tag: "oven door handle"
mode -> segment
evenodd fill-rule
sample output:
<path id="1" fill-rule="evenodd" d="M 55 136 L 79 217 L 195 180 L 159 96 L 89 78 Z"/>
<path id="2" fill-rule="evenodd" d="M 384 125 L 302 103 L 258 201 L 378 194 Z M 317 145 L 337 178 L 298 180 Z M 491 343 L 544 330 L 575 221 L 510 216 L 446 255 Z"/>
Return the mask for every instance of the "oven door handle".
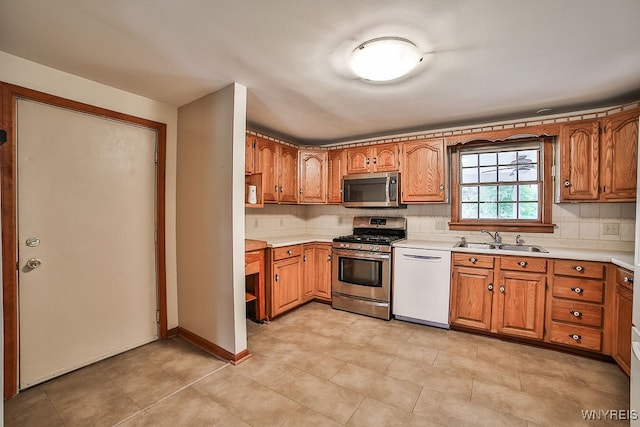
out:
<path id="1" fill-rule="evenodd" d="M 378 259 L 383 260 L 390 259 L 390 254 L 386 253 L 380 253 L 363 251 L 355 250 L 338 250 L 334 249 L 333 252 L 334 255 L 352 258 Z"/>

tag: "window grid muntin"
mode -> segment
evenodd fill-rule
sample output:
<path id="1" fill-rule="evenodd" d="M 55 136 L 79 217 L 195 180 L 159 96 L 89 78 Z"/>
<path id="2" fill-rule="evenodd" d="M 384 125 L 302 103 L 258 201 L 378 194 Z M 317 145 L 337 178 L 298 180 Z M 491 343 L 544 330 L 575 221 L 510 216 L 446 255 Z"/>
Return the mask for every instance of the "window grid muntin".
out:
<path id="1" fill-rule="evenodd" d="M 542 149 L 540 143 L 530 144 L 519 145 L 515 147 L 498 149 L 494 147 L 460 152 L 460 166 L 458 171 L 460 199 L 460 220 L 501 220 L 536 221 L 541 220 L 542 208 L 540 193 L 542 187 L 541 170 L 542 165 L 541 158 Z M 500 166 L 514 167 L 515 179 L 500 180 Z M 501 200 L 500 188 L 513 187 L 513 200 Z M 490 188 L 495 188 L 495 200 L 482 200 L 482 193 Z M 531 169 L 535 169 L 536 180 L 520 180 L 521 171 L 523 176 Z M 529 197 L 523 197 L 521 190 L 528 186 L 535 194 L 535 198 Z M 483 179 L 482 172 L 487 170 L 496 171 L 491 173 L 493 180 Z M 514 216 L 500 216 L 506 211 L 514 212 Z M 469 200 L 469 196 L 475 194 L 475 200 Z M 495 213 L 495 216 L 483 216 L 487 213 Z M 525 161 L 527 158 L 534 161 Z M 521 169 L 525 165 L 530 166 Z M 535 215 L 531 215 L 532 209 Z"/>

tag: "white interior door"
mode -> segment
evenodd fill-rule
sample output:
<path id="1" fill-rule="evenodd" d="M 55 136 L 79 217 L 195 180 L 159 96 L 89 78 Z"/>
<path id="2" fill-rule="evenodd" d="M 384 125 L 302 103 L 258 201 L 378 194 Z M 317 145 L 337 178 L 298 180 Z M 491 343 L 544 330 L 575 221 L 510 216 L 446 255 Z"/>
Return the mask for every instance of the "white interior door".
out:
<path id="1" fill-rule="evenodd" d="M 155 169 L 156 133 L 150 129 L 26 100 L 19 100 L 17 105 L 19 308 L 19 382 L 22 389 L 126 350 L 157 339 L 156 304 L 155 199 Z"/>

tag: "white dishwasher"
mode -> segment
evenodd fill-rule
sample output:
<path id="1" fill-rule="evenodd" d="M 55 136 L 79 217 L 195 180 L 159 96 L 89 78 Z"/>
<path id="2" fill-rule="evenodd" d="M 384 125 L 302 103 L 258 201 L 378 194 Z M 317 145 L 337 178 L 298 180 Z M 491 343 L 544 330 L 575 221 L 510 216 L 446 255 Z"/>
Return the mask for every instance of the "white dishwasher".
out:
<path id="1" fill-rule="evenodd" d="M 393 258 L 392 312 L 396 319 L 449 329 L 448 317 L 449 313 L 450 278 L 450 263 L 451 255 L 450 251 L 405 247 L 394 247 Z"/>

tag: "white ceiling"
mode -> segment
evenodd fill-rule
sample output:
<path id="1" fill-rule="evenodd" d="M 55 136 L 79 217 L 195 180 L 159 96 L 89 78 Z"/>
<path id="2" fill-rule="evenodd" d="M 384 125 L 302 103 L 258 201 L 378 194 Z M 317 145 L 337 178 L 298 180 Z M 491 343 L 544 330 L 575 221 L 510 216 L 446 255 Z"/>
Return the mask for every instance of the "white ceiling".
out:
<path id="1" fill-rule="evenodd" d="M 593 107 L 600 107 L 640 99 L 640 0 L 109 0 L 0 0 L 0 49 L 11 54 L 137 94 L 179 106 L 238 81 L 249 89 L 247 120 L 254 127 L 296 142 L 320 144 L 409 130 L 423 130 L 450 125 L 535 116 L 538 109 L 552 108 L 552 114 Z M 345 66 L 348 53 L 359 43 L 385 34 L 409 38 L 427 53 L 419 74 L 392 84 L 371 84 L 353 77 Z"/>

